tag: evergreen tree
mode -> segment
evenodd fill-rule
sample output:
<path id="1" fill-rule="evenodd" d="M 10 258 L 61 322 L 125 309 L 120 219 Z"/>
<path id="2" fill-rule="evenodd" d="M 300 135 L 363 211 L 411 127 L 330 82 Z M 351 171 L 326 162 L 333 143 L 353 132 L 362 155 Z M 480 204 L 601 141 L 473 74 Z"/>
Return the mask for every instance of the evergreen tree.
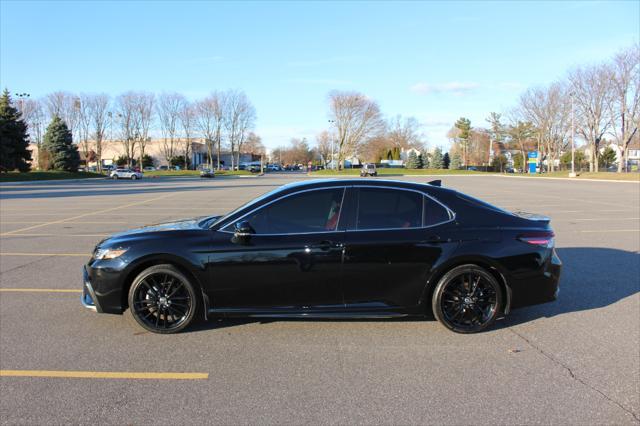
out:
<path id="1" fill-rule="evenodd" d="M 425 152 L 421 155 L 422 159 L 422 168 L 427 169 L 431 167 L 430 160 L 431 155 L 426 152 Z"/>
<path id="2" fill-rule="evenodd" d="M 460 154 L 457 152 L 455 153 L 454 153 L 451 159 L 450 169 L 454 169 L 456 170 L 461 168 L 462 164 L 462 162 Z"/>
<path id="3" fill-rule="evenodd" d="M 414 151 L 410 151 L 406 161 L 405 166 L 408 169 L 417 169 L 418 167 L 418 161 L 416 153 Z"/>
<path id="4" fill-rule="evenodd" d="M 50 159 L 49 169 L 60 170 L 71 172 L 77 172 L 80 161 L 80 159 L 77 147 L 72 140 L 72 135 L 64 121 L 56 115 L 48 127 L 44 136 L 43 149 L 49 153 Z"/>
<path id="5" fill-rule="evenodd" d="M 8 91 L 6 88 L 0 98 L 0 171 L 17 169 L 21 172 L 26 172 L 30 170 L 31 153 L 28 149 L 29 144 L 28 139 L 27 126 L 22 118 L 22 114 L 11 104 L 11 99 Z"/>
<path id="6" fill-rule="evenodd" d="M 443 169 L 444 165 L 442 151 L 440 148 L 436 148 L 434 151 L 431 161 L 431 168 L 438 169 Z"/>
<path id="7" fill-rule="evenodd" d="M 444 154 L 443 159 L 443 168 L 445 169 L 449 169 L 450 163 L 451 162 L 450 159 L 448 152 Z"/>
<path id="8" fill-rule="evenodd" d="M 616 162 L 616 152 L 609 146 L 610 147 L 606 147 L 604 151 L 602 152 L 598 158 L 599 166 L 602 167 L 606 168 L 615 164 Z"/>
<path id="9" fill-rule="evenodd" d="M 424 164 L 422 152 L 417 155 L 417 166 L 416 168 L 420 169 L 424 168 Z"/>

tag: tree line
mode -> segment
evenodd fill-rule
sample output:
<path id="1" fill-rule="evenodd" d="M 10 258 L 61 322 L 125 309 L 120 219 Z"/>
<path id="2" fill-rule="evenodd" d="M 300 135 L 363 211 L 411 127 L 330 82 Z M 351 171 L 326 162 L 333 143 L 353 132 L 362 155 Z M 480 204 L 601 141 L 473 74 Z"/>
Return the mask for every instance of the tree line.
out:
<path id="1" fill-rule="evenodd" d="M 570 153 L 573 135 L 575 145 L 582 144 L 591 154 L 588 159 L 589 171 L 598 171 L 600 165 L 611 163 L 612 149 L 601 150 L 605 144 L 615 144 L 622 156 L 617 165 L 618 173 L 627 169 L 630 143 L 639 139 L 640 115 L 640 46 L 635 45 L 617 53 L 607 61 L 575 67 L 568 72 L 565 77 L 548 85 L 529 88 L 522 93 L 515 106 L 504 114 L 492 112 L 487 119 L 488 127 L 472 127 L 468 119 L 461 117 L 447 134 L 452 142 L 452 152 L 461 155 L 463 165 L 488 163 L 490 150 L 497 144 L 520 152 L 520 156 L 515 158 L 516 168 L 526 165 L 527 151 L 538 151 L 547 163 L 549 170 L 553 171 L 557 163 L 570 164 Z M 581 152 L 576 158 L 576 164 L 585 160 Z"/>
<path id="2" fill-rule="evenodd" d="M 203 139 L 206 146 L 208 162 L 217 156 L 217 168 L 221 167 L 220 158 L 222 149 L 229 149 L 232 155 L 231 167 L 239 163 L 240 153 L 247 149 L 263 150 L 261 140 L 253 131 L 256 119 L 256 109 L 244 92 L 239 90 L 214 91 L 202 99 L 190 101 L 182 94 L 175 92 L 154 93 L 142 91 L 128 91 L 113 98 L 107 94 L 74 93 L 59 91 L 51 93 L 40 99 L 34 99 L 25 94 L 18 94 L 18 99 L 14 102 L 28 128 L 29 140 L 41 147 L 48 124 L 58 117 L 68 128 L 85 159 L 94 154 L 98 167 L 102 164 L 103 143 L 107 140 L 119 142 L 130 167 L 135 160 L 141 165 L 152 134 L 160 134 L 162 141 L 161 152 L 170 163 L 176 157 L 184 158 L 186 168 L 190 167 L 192 141 L 197 138 Z"/>

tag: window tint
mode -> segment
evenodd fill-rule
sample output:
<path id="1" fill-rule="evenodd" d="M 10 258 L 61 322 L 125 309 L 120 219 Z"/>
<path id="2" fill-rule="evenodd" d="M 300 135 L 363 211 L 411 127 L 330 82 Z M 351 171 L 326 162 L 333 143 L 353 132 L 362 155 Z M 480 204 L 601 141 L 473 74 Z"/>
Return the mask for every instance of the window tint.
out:
<path id="1" fill-rule="evenodd" d="M 359 193 L 358 215 L 357 220 L 357 229 L 409 228 L 422 226 L 422 195 L 418 193 L 410 191 L 389 189 L 373 188 L 360 188 Z"/>
<path id="2" fill-rule="evenodd" d="M 430 198 L 425 196 L 424 199 L 424 221 L 423 219 L 424 226 L 431 226 L 440 223 L 446 222 L 450 220 L 450 218 L 448 210 L 442 206 L 442 205 Z"/>
<path id="3" fill-rule="evenodd" d="M 305 192 L 286 197 L 258 210 L 244 219 L 248 221 L 257 234 L 299 233 L 333 231 L 337 228 L 343 194 L 342 188 Z M 233 225 L 224 230 L 233 231 Z"/>

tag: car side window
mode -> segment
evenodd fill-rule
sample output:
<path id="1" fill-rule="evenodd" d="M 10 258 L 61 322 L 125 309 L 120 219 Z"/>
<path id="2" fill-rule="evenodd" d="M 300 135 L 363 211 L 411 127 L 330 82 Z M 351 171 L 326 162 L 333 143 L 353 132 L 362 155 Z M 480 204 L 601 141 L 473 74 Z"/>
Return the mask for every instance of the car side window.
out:
<path id="1" fill-rule="evenodd" d="M 344 189 L 340 188 L 308 191 L 292 195 L 276 201 L 258 210 L 244 218 L 257 234 L 284 234 L 326 232 L 335 231 L 338 225 Z M 231 231 L 233 226 L 224 228 Z"/>
<path id="2" fill-rule="evenodd" d="M 423 226 L 431 226 L 449 221 L 451 218 L 448 210 L 442 205 L 431 198 L 424 195 L 423 222 Z"/>
<path id="3" fill-rule="evenodd" d="M 397 229 L 421 227 L 422 223 L 423 195 L 417 192 L 394 189 L 374 188 L 360 188 L 358 198 L 358 208 L 356 229 L 360 230 L 379 229 Z"/>

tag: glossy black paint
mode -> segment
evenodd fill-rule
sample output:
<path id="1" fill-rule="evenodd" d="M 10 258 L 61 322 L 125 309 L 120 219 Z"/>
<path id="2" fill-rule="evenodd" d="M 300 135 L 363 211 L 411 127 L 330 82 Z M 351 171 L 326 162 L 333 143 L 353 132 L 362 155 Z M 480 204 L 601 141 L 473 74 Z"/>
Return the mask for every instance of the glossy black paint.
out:
<path id="1" fill-rule="evenodd" d="M 131 282 L 143 270 L 155 264 L 170 263 L 180 269 L 200 288 L 208 315 L 284 317 L 288 316 L 331 317 L 385 317 L 429 314 L 431 294 L 439 278 L 455 266 L 471 263 L 481 266 L 494 275 L 503 288 L 504 314 L 511 308 L 552 301 L 557 295 L 561 264 L 553 248 L 528 244 L 517 239 L 523 232 L 550 231 L 548 220 L 505 212 L 452 190 L 418 183 L 378 180 L 342 179 L 314 181 L 287 185 L 265 195 L 222 218 L 201 218 L 147 227 L 115 235 L 99 243 L 97 248 L 127 248 L 126 253 L 116 259 L 106 260 L 91 259 L 85 267 L 85 300 L 94 301 L 97 312 L 122 313 L 127 307 L 126 297 Z M 234 225 L 250 212 L 286 196 L 299 192 L 334 187 L 346 188 L 337 229 L 329 232 L 283 235 L 234 235 Z M 449 209 L 447 220 L 435 225 L 404 229 L 356 230 L 357 192 L 362 187 L 380 187 L 419 192 Z"/>

